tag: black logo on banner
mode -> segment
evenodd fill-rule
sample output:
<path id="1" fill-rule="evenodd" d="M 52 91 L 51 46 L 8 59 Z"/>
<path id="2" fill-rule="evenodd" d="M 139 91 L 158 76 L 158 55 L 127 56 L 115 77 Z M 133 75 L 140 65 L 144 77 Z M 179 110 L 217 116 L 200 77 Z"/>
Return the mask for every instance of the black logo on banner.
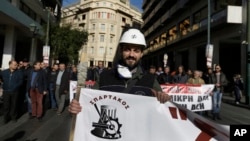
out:
<path id="1" fill-rule="evenodd" d="M 116 116 L 116 108 L 112 106 L 108 105 L 101 105 L 101 113 L 99 110 L 96 104 L 94 104 L 96 110 L 100 117 L 98 122 L 93 122 L 92 125 L 94 128 L 91 132 L 93 135 L 101 138 L 110 139 L 117 139 L 121 138 L 121 134 L 120 129 L 122 125 L 123 124 L 120 124 L 117 117 Z"/>

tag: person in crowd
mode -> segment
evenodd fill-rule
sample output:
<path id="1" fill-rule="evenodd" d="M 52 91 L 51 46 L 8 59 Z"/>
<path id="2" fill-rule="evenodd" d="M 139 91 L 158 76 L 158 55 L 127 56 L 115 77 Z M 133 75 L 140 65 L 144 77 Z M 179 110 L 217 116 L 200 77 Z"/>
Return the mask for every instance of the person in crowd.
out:
<path id="1" fill-rule="evenodd" d="M 221 70 L 221 67 L 218 63 L 215 67 L 215 71 L 213 75 L 212 76 L 212 83 L 215 84 L 215 87 L 212 94 L 213 100 L 213 106 L 212 108 L 213 120 L 219 119 L 220 121 L 221 119 L 220 115 L 221 101 L 224 90 L 224 88 L 227 84 L 227 79 L 225 75 Z"/>
<path id="2" fill-rule="evenodd" d="M 161 66 L 159 66 L 156 72 L 156 73 L 158 76 L 163 73 L 164 73 Z"/>
<path id="3" fill-rule="evenodd" d="M 94 81 L 98 80 L 101 73 L 106 70 L 104 67 L 103 63 L 104 62 L 100 61 L 99 60 L 98 65 L 97 67 L 93 68 L 93 73 L 92 71 L 93 75 L 92 73 L 93 78 L 93 82 Z"/>
<path id="4" fill-rule="evenodd" d="M 170 73 L 170 68 L 171 67 L 167 66 L 164 68 L 164 72 L 163 73 L 159 75 L 157 79 L 160 84 L 171 84 L 173 82 L 173 78 L 171 74 Z"/>
<path id="5" fill-rule="evenodd" d="M 151 65 L 149 69 L 149 73 L 154 75 L 156 79 L 158 76 L 156 73 L 156 67 L 153 65 Z"/>
<path id="6" fill-rule="evenodd" d="M 187 84 L 197 85 L 201 85 L 205 84 L 205 82 L 201 77 L 201 71 L 197 70 L 196 69 L 193 73 L 193 77 L 189 78 L 187 82 Z M 202 111 L 197 111 L 199 112 L 194 112 L 200 115 L 203 115 L 204 112 Z"/>
<path id="7" fill-rule="evenodd" d="M 23 66 L 23 61 L 19 61 L 18 66 L 17 70 L 18 69 L 21 69 Z"/>
<path id="8" fill-rule="evenodd" d="M 6 124 L 10 119 L 14 122 L 16 122 L 17 121 L 18 111 L 17 112 L 18 96 L 20 87 L 22 84 L 23 80 L 23 76 L 22 71 L 17 70 L 18 65 L 16 61 L 12 60 L 10 61 L 9 62 L 9 68 L 2 71 L 1 73 L 1 77 L 3 93 L 3 102 L 4 110 L 3 124 Z"/>
<path id="9" fill-rule="evenodd" d="M 212 78 L 213 72 L 212 68 L 207 68 L 207 72 L 202 75 L 202 77 L 205 82 L 205 84 L 211 84 L 212 82 Z"/>
<path id="10" fill-rule="evenodd" d="M 78 71 L 77 73 L 77 67 L 76 66 L 72 66 L 70 74 L 70 80 L 75 81 L 77 81 L 77 75 Z"/>
<path id="11" fill-rule="evenodd" d="M 145 39 L 143 34 L 137 29 L 131 29 L 133 28 L 127 30 L 123 33 L 121 38 L 119 42 L 118 49 L 116 56 L 113 62 L 117 62 L 112 69 L 101 73 L 100 78 L 95 84 L 94 88 L 96 89 L 108 91 L 121 92 L 125 93 L 138 94 L 137 91 L 140 91 L 140 94 L 145 93 L 145 95 L 155 96 L 162 103 L 166 102 L 166 101 L 170 100 L 170 96 L 163 92 L 158 82 L 153 74 L 148 73 L 144 73 L 141 64 L 140 66 L 140 61 L 143 55 L 143 49 L 145 49 L 146 45 Z M 70 104 L 69 108 L 69 112 L 75 114 L 80 113 L 81 109 L 80 103 L 74 99 Z"/>
<path id="12" fill-rule="evenodd" d="M 205 82 L 201 77 L 201 71 L 197 70 L 195 70 L 193 74 L 193 77 L 192 77 L 188 79 L 187 84 L 200 85 L 205 84 Z"/>
<path id="13" fill-rule="evenodd" d="M 89 68 L 88 66 L 87 73 L 86 81 L 92 80 L 91 81 L 95 80 L 94 79 L 93 72 L 94 66 L 92 64 Z"/>
<path id="14" fill-rule="evenodd" d="M 188 79 L 188 75 L 185 73 L 184 68 L 181 64 L 178 68 L 178 69 L 175 74 L 173 80 L 174 83 L 182 84 L 186 84 L 186 83 Z"/>
<path id="15" fill-rule="evenodd" d="M 23 60 L 23 66 L 19 69 L 22 71 L 23 75 L 23 81 L 20 91 L 21 92 L 20 96 L 24 98 L 20 98 L 19 101 L 21 102 L 26 101 L 23 103 L 27 105 L 25 111 L 26 113 L 28 110 L 29 116 L 30 117 L 32 117 L 32 111 L 31 100 L 29 94 L 29 92 L 27 90 L 26 85 L 27 87 L 27 82 L 28 74 L 30 73 L 31 69 L 29 62 L 25 57 Z"/>
<path id="16" fill-rule="evenodd" d="M 32 107 L 32 116 L 29 118 L 35 118 L 35 117 L 40 121 L 42 120 L 43 112 L 43 98 L 47 93 L 47 85 L 48 87 L 47 81 L 47 77 L 46 73 L 41 67 L 41 62 L 39 61 L 35 61 L 33 65 L 33 67 L 28 75 L 27 82 L 27 90 L 31 99 Z"/>
<path id="17" fill-rule="evenodd" d="M 46 73 L 47 74 L 49 70 L 49 64 L 44 62 L 41 62 L 41 69 L 45 71 Z"/>
<path id="18" fill-rule="evenodd" d="M 233 79 L 234 81 L 234 87 L 235 101 L 236 104 L 239 104 L 242 96 L 242 91 L 244 90 L 244 86 L 243 77 L 242 79 L 240 74 L 236 74 Z"/>
<path id="19" fill-rule="evenodd" d="M 57 115 L 61 115 L 61 114 L 63 111 L 65 105 L 66 95 L 68 94 L 69 90 L 70 73 L 66 70 L 66 67 L 64 63 L 60 63 L 59 66 L 59 70 L 56 76 L 55 89 L 55 94 L 58 108 L 57 111 Z"/>
<path id="20" fill-rule="evenodd" d="M 189 78 L 193 78 L 193 74 L 194 75 L 192 70 L 190 69 L 188 69 L 186 73 L 188 77 Z"/>
<path id="21" fill-rule="evenodd" d="M 48 86 L 50 101 L 51 109 L 56 110 L 57 110 L 57 105 L 55 95 L 55 88 L 56 78 L 58 71 L 58 64 L 53 64 L 53 65 L 48 73 Z"/>

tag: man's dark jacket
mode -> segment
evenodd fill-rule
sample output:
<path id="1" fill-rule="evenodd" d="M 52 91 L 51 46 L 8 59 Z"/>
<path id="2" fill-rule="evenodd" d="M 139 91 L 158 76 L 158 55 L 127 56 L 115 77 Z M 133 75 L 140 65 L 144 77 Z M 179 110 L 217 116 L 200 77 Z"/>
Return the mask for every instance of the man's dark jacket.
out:
<path id="1" fill-rule="evenodd" d="M 67 70 L 64 70 L 61 80 L 60 88 L 59 89 L 59 93 L 60 95 L 67 94 L 68 94 L 69 88 L 70 74 Z M 59 71 L 58 71 L 56 76 L 56 80 L 59 73 Z M 55 85 L 53 86 L 56 86 L 56 82 L 55 80 Z"/>
<path id="2" fill-rule="evenodd" d="M 35 70 L 32 69 L 29 73 L 28 75 L 27 82 L 27 88 L 26 86 L 28 93 L 29 91 L 32 87 L 35 88 L 37 88 L 40 94 L 43 94 L 44 91 L 47 91 L 47 85 L 48 87 L 47 81 L 47 77 L 45 71 L 44 71 L 41 69 L 37 71 L 37 75 L 35 76 L 38 78 L 35 78 L 35 82 L 33 82 L 38 84 L 35 86 L 32 86 L 31 83 L 32 78 L 32 74 Z"/>
<path id="3" fill-rule="evenodd" d="M 3 82 L 3 86 L 2 87 L 4 91 L 14 92 L 19 90 L 20 87 L 23 81 L 23 76 L 22 71 L 18 70 L 16 70 L 12 72 L 11 73 L 10 69 L 6 69 L 7 70 L 3 70 L 1 73 L 1 78 Z"/>

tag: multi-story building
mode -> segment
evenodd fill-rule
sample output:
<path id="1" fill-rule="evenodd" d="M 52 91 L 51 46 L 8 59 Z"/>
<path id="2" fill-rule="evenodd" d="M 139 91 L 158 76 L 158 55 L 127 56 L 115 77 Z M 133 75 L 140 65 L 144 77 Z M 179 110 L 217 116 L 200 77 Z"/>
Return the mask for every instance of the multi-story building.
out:
<path id="1" fill-rule="evenodd" d="M 119 39 L 124 27 L 127 26 L 140 28 L 142 22 L 141 15 L 141 11 L 136 8 L 130 4 L 130 0 L 81 0 L 74 4 L 64 7 L 62 11 L 62 19 L 61 24 L 71 24 L 75 28 L 79 28 L 87 31 L 89 35 L 87 44 L 82 46 L 82 48 L 79 53 L 79 61 L 88 62 L 89 66 L 93 66 L 97 65 L 99 61 L 102 61 L 105 67 L 112 66 L 113 59 L 115 55 Z"/>
<path id="2" fill-rule="evenodd" d="M 168 55 L 168 64 L 173 71 L 180 65 L 184 66 L 186 70 L 189 69 L 193 70 L 197 69 L 205 72 L 207 68 L 206 49 L 207 44 L 209 43 L 213 45 L 213 51 L 212 64 L 220 64 L 229 81 L 232 82 L 234 73 L 235 74 L 240 72 L 246 81 L 246 56 L 247 49 L 245 39 L 246 41 L 246 13 L 245 8 L 247 4 L 243 1 L 239 0 L 211 0 L 209 5 L 207 0 L 163 0 L 159 1 L 155 0 L 143 0 L 143 13 L 142 17 L 144 21 L 142 27 L 148 46 L 144 53 L 143 62 L 145 66 L 155 65 L 158 66 L 163 66 L 164 53 Z M 231 86 L 229 82 L 228 89 L 229 92 Z M 211 22 L 207 22 L 209 18 Z"/>
<path id="3" fill-rule="evenodd" d="M 8 62 L 13 59 L 19 61 L 25 58 L 29 59 L 31 62 L 35 60 L 39 59 L 43 60 L 42 52 L 44 43 L 37 37 L 45 34 L 42 28 L 42 24 L 44 24 L 47 22 L 48 12 L 44 10 L 44 6 L 40 0 L 1 0 L 0 9 L 0 53 L 2 56 L 0 60 L 1 69 L 8 68 Z"/>

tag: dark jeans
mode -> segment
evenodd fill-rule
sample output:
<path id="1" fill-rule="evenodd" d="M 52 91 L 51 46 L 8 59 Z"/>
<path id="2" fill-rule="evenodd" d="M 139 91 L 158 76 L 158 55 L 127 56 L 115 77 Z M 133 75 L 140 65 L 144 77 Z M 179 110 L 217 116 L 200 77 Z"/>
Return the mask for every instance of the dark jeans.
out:
<path id="1" fill-rule="evenodd" d="M 57 105 L 55 95 L 55 88 L 54 83 L 50 83 L 49 86 L 49 93 L 50 97 L 51 107 L 52 109 L 56 108 Z"/>
<path id="2" fill-rule="evenodd" d="M 9 120 L 9 116 L 12 120 L 16 120 L 17 118 L 17 112 L 18 94 L 17 90 L 16 92 L 3 91 L 3 97 L 4 113 L 4 120 L 7 121 Z"/>
<path id="3" fill-rule="evenodd" d="M 237 87 L 235 87 L 234 90 L 235 98 L 235 102 L 240 102 L 241 98 L 241 90 Z"/>

